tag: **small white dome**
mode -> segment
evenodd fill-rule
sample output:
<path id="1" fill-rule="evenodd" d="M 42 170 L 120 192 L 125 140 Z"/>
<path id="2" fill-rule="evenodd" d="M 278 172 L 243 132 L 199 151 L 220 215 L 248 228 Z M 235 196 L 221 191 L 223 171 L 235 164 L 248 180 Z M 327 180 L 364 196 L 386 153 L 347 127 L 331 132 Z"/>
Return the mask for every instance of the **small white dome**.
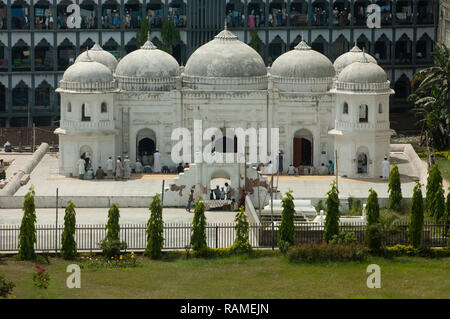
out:
<path id="1" fill-rule="evenodd" d="M 351 64 L 355 62 L 364 62 L 365 58 L 370 62 L 376 64 L 377 64 L 377 62 L 375 58 L 368 54 L 364 52 L 358 47 L 355 45 L 350 51 L 344 54 L 343 54 L 336 59 L 334 63 L 334 67 L 336 71 L 336 74 L 338 74 L 346 67 Z"/>
<path id="2" fill-rule="evenodd" d="M 271 74 L 276 76 L 294 78 L 325 78 L 329 77 L 331 78 L 335 76 L 334 68 L 330 60 L 324 55 L 312 49 L 305 41 L 301 41 L 294 49 L 283 54 L 274 61 L 270 70 Z"/>
<path id="3" fill-rule="evenodd" d="M 187 87 L 202 89 L 225 90 L 229 89 L 234 90 L 263 89 L 267 89 L 267 69 L 261 56 L 251 47 L 238 39 L 238 37 L 231 32 L 225 29 L 217 35 L 213 39 L 196 50 L 189 58 L 184 69 L 183 80 Z"/>
<path id="4" fill-rule="evenodd" d="M 89 48 L 89 56 L 93 61 L 98 62 L 106 66 L 110 69 L 113 74 L 115 70 L 118 63 L 116 59 L 112 54 L 107 51 L 103 50 L 101 46 L 96 43 L 90 50 Z M 79 62 L 81 59 L 87 55 L 87 50 L 79 55 L 75 61 L 75 63 Z"/>
<path id="5" fill-rule="evenodd" d="M 353 83 L 384 83 L 388 81 L 386 72 L 378 65 L 370 62 L 367 60 L 363 62 L 355 62 L 351 64 L 342 70 L 338 77 L 338 82 Z"/>
<path id="6" fill-rule="evenodd" d="M 361 62 L 354 62 L 343 69 L 336 80 L 336 91 L 369 92 L 391 92 L 390 85 L 386 72 L 378 65 L 370 62 L 367 58 Z"/>
<path id="7" fill-rule="evenodd" d="M 112 73 L 109 68 L 102 64 L 94 61 L 90 57 L 88 52 L 84 57 L 81 57 L 79 61 L 71 65 L 64 73 L 61 81 L 60 82 L 60 88 L 65 90 L 84 91 L 109 91 L 115 89 L 115 82 Z"/>
<path id="8" fill-rule="evenodd" d="M 175 79 L 179 74 L 179 64 L 171 55 L 158 49 L 149 39 L 141 48 L 130 53 L 120 60 L 116 68 L 115 75 L 118 81 L 119 88 L 126 90 L 144 91 L 149 90 L 169 90 L 175 87 Z"/>

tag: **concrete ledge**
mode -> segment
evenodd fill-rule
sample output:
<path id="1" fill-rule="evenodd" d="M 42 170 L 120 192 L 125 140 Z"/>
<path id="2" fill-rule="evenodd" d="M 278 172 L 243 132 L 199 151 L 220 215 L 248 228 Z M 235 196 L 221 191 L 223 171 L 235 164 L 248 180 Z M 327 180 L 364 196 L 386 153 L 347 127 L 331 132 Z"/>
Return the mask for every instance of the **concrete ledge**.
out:
<path id="1" fill-rule="evenodd" d="M 123 197 L 115 196 L 60 196 L 58 199 L 58 207 L 61 208 L 67 206 L 67 202 L 70 200 L 74 203 L 76 207 L 83 208 L 108 208 L 113 203 L 117 203 L 119 207 L 136 208 L 149 207 L 152 200 L 151 196 L 146 197 L 138 196 Z M 22 208 L 23 206 L 24 197 L 18 196 L 0 196 L 0 208 Z M 56 208 L 56 196 L 35 196 L 35 204 L 36 208 Z"/>

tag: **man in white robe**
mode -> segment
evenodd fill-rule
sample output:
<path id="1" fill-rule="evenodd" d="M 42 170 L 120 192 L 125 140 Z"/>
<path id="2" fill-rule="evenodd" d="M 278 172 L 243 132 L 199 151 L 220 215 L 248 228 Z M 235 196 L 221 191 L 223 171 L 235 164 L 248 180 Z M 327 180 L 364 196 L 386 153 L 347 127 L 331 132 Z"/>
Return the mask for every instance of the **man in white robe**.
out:
<path id="1" fill-rule="evenodd" d="M 124 173 L 124 177 L 125 179 L 129 179 L 131 176 L 131 163 L 128 156 L 126 156 L 124 161 L 123 163 Z"/>
<path id="2" fill-rule="evenodd" d="M 109 157 L 107 161 L 106 170 L 107 168 L 107 177 L 108 179 L 112 179 L 113 177 L 113 161 L 111 157 Z"/>
<path id="3" fill-rule="evenodd" d="M 116 166 L 116 179 L 121 179 L 123 176 L 123 167 L 120 156 L 117 157 Z"/>
<path id="4" fill-rule="evenodd" d="M 79 179 L 84 179 L 84 176 L 86 172 L 85 169 L 85 161 L 81 156 L 80 158 L 77 162 L 78 172 Z"/>
<path id="5" fill-rule="evenodd" d="M 384 157 L 384 160 L 382 162 L 382 178 L 385 179 L 389 179 L 390 171 L 390 163 L 387 158 L 388 157 Z"/>
<path id="6" fill-rule="evenodd" d="M 161 173 L 161 167 L 160 158 L 160 154 L 158 149 L 156 149 L 155 153 L 153 155 L 154 159 L 154 163 L 153 168 L 154 173 Z"/>

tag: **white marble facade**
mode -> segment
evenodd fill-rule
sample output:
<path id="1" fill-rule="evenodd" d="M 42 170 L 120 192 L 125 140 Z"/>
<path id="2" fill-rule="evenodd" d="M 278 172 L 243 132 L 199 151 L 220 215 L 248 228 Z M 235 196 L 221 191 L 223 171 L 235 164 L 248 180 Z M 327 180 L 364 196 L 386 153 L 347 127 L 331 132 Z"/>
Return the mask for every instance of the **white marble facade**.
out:
<path id="1" fill-rule="evenodd" d="M 271 68 L 267 68 L 259 54 L 230 32 L 225 30 L 192 54 L 185 67 L 180 67 L 172 56 L 158 49 L 149 41 L 142 48 L 127 55 L 120 62 L 97 45 L 77 58 L 76 62 L 66 70 L 57 90 L 61 95 L 61 126 L 55 132 L 60 138 L 59 170 L 62 175 L 76 175 L 76 162 L 81 154 L 88 152 L 95 168 L 106 165 L 107 158 L 128 155 L 133 163 L 147 151 L 150 156 L 156 148 L 161 152 L 161 163 L 172 168 L 177 165 L 171 161 L 172 146 L 171 135 L 174 128 L 185 127 L 193 131 L 194 120 L 203 120 L 203 130 L 209 127 L 226 128 L 279 128 L 280 148 L 283 152 L 283 163 L 285 172 L 289 164 L 319 167 L 323 163 L 333 160 L 337 148 L 341 175 L 352 177 L 378 177 L 382 158 L 389 153 L 389 96 L 392 92 L 384 70 L 376 64 L 375 60 L 355 47 L 336 61 L 334 65 L 322 54 L 313 50 L 303 41 L 295 48 L 276 59 Z M 357 159 L 361 154 L 365 154 L 367 163 L 363 173 Z M 360 119 L 360 105 L 367 105 L 367 118 Z M 353 66 L 349 77 L 347 70 Z M 343 106 L 348 103 L 344 114 Z"/>

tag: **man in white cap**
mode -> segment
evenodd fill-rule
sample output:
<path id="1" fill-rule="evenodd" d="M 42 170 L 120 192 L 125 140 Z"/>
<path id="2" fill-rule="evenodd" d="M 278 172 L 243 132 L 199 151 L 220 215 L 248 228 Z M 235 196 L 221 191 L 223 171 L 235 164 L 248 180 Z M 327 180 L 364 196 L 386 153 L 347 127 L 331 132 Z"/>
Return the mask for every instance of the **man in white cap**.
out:
<path id="1" fill-rule="evenodd" d="M 86 172 L 85 169 L 85 161 L 81 155 L 80 158 L 77 162 L 78 173 L 79 179 L 84 179 L 84 176 Z"/>
<path id="2" fill-rule="evenodd" d="M 107 161 L 106 170 L 107 168 L 107 177 L 108 179 L 112 179 L 113 177 L 113 162 L 112 157 L 109 157 Z"/>
<path id="3" fill-rule="evenodd" d="M 385 156 L 383 161 L 382 162 L 382 178 L 385 179 L 389 179 L 390 169 L 390 163 L 387 158 L 387 156 Z"/>
<path id="4" fill-rule="evenodd" d="M 160 154 L 158 149 L 156 149 L 154 154 L 153 155 L 154 159 L 154 163 L 153 168 L 154 173 L 161 173 L 161 167 L 160 158 Z"/>
<path id="5" fill-rule="evenodd" d="M 119 156 L 117 157 L 116 166 L 116 180 L 118 179 L 122 179 L 123 175 L 123 166 L 121 161 L 121 157 Z"/>
<path id="6" fill-rule="evenodd" d="M 124 179 L 129 179 L 131 175 L 131 163 L 128 156 L 126 156 L 123 163 L 124 175 Z"/>

